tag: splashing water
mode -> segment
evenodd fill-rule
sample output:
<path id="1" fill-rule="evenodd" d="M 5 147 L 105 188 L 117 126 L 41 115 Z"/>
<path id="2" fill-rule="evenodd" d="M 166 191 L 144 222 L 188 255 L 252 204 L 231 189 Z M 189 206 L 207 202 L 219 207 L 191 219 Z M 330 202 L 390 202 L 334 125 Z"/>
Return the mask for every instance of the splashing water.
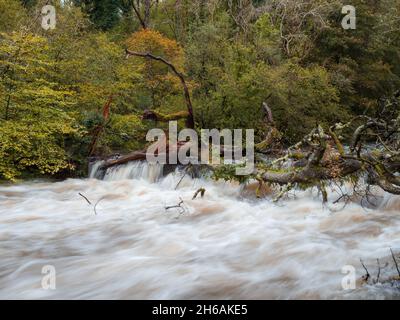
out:
<path id="1" fill-rule="evenodd" d="M 109 168 L 103 173 L 101 167 L 104 163 L 104 161 L 99 161 L 94 163 L 91 169 L 89 175 L 89 179 L 98 178 L 102 179 L 106 181 L 115 181 L 127 179 L 141 179 L 146 180 L 153 183 L 158 181 L 162 177 L 163 173 L 163 165 L 159 164 L 149 164 L 144 161 L 137 161 L 123 165 Z"/>
<path id="2" fill-rule="evenodd" d="M 323 208 L 320 200 L 311 192 L 298 193 L 296 198 L 276 205 L 268 198 L 257 200 L 246 196 L 246 190 L 234 184 L 184 177 L 175 191 L 182 176 L 178 171 L 162 178 L 162 167 L 149 167 L 145 163 L 137 162 L 106 171 L 104 181 L 93 179 L 56 182 L 34 182 L 0 186 L 0 298 L 7 299 L 15 298 L 118 299 L 291 299 L 400 298 L 399 290 L 387 287 L 360 286 L 359 281 L 356 290 L 342 290 L 342 268 L 346 265 L 354 265 L 359 279 L 364 273 L 359 258 L 368 263 L 378 258 L 387 256 L 389 247 L 399 250 L 400 202 L 396 197 L 388 197 L 380 210 L 366 210 L 356 204 L 349 204 L 343 211 L 333 212 Z M 42 289 L 42 268 L 47 265 L 55 266 L 56 274 L 56 290 Z M 205 197 L 192 200 L 194 192 L 202 186 L 206 189 Z M 100 164 L 95 164 L 90 176 L 96 177 Z M 182 207 L 166 209 L 179 203 L 183 199 Z M 88 203 L 79 193 L 85 196 L 93 205 Z M 371 274 L 376 267 L 371 264 Z M 97 202 L 96 215 L 93 208 Z"/>

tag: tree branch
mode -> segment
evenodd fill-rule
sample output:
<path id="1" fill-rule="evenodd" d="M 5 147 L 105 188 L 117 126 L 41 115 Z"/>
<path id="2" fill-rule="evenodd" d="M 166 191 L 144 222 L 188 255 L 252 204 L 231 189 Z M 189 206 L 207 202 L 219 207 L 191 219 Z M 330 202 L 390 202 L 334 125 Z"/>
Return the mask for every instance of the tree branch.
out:
<path id="1" fill-rule="evenodd" d="M 183 88 L 185 100 L 187 107 L 188 115 L 187 119 L 186 124 L 188 128 L 194 129 L 195 124 L 194 123 L 194 119 L 193 108 L 189 90 L 187 85 L 183 74 L 179 72 L 175 66 L 171 63 L 163 58 L 158 56 L 155 56 L 149 53 L 143 53 L 131 51 L 127 49 L 126 50 L 127 57 L 131 56 L 135 56 L 139 57 L 148 58 L 161 62 L 168 66 L 177 77 L 179 78 Z"/>

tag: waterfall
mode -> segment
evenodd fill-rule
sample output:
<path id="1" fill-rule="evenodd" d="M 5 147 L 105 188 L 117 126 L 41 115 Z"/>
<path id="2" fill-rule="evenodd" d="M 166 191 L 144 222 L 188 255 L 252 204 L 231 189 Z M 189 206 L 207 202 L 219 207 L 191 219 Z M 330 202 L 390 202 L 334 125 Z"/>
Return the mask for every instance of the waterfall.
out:
<path id="1" fill-rule="evenodd" d="M 382 203 L 380 206 L 380 209 L 384 210 L 388 210 L 398 212 L 400 211 L 400 197 L 398 196 L 387 193 L 385 193 L 384 196 Z"/>
<path id="2" fill-rule="evenodd" d="M 109 168 L 103 173 L 100 166 L 105 162 L 103 161 L 98 161 L 92 165 L 90 170 L 89 177 L 91 179 L 97 178 L 102 180 L 109 181 L 125 180 L 130 179 L 145 180 L 152 183 L 157 182 L 163 175 L 163 165 L 159 164 L 151 164 L 145 161 L 135 161 L 122 165 Z"/>
<path id="3" fill-rule="evenodd" d="M 101 166 L 104 162 L 105 161 L 97 161 L 89 165 L 89 178 L 91 179 L 100 178 L 99 174 L 100 174 L 99 170 Z"/>

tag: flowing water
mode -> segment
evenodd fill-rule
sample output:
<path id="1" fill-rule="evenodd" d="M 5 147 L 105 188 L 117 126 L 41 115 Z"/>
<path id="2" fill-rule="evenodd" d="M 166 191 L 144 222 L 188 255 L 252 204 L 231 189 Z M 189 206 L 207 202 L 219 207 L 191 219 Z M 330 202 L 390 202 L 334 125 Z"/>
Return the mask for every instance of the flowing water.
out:
<path id="1" fill-rule="evenodd" d="M 103 181 L 95 179 L 99 165 L 92 167 L 91 179 L 56 182 L 40 181 L 10 185 L 0 185 L 0 298 L 7 299 L 15 298 L 120 299 L 320 299 L 400 298 L 399 289 L 386 285 L 374 285 L 362 286 L 359 279 L 365 273 L 360 263 L 360 257 L 368 265 L 371 276 L 376 272 L 376 258 L 387 259 L 390 247 L 400 252 L 400 202 L 398 198 L 386 196 L 379 210 L 368 210 L 354 203 L 339 211 L 323 208 L 321 201 L 311 192 L 298 193 L 296 198 L 274 204 L 269 197 L 259 200 L 255 199 L 249 186 L 246 190 L 234 184 L 182 177 L 177 171 L 162 178 L 162 167 L 149 167 L 143 163 L 134 163 L 107 171 Z M 342 290 L 342 267 L 352 264 L 356 269 L 357 285 L 356 290 Z M 54 266 L 56 274 L 55 290 L 46 290 L 42 288 L 44 266 Z M 202 186 L 206 189 L 205 197 L 192 200 L 194 192 Z"/>

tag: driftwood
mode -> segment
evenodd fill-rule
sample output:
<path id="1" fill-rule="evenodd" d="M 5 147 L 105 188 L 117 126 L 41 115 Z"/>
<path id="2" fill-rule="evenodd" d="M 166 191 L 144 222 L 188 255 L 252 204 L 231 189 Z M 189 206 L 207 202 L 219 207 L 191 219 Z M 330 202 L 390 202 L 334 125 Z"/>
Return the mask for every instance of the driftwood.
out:
<path id="1" fill-rule="evenodd" d="M 169 206 L 165 206 L 165 210 L 167 211 L 171 209 L 179 209 L 179 214 L 182 215 L 182 214 L 187 212 L 188 210 L 186 206 L 185 205 L 184 200 L 183 202 L 182 198 L 178 198 L 180 199 L 180 202 L 176 205 Z"/>
<path id="2" fill-rule="evenodd" d="M 201 188 L 197 190 L 194 194 L 192 198 L 192 200 L 194 200 L 198 197 L 199 193 L 202 199 L 203 198 L 205 194 L 206 190 L 205 188 Z"/>
<path id="3" fill-rule="evenodd" d="M 96 214 L 97 216 L 97 206 L 101 201 L 105 200 L 106 197 L 105 196 L 98 199 L 98 201 L 94 204 L 93 208 L 95 216 Z M 78 193 L 79 197 L 80 196 L 91 206 L 93 205 L 91 201 L 84 195 L 82 193 Z"/>
<path id="4" fill-rule="evenodd" d="M 118 157 L 117 159 L 114 158 L 106 160 L 99 168 L 101 170 L 106 170 L 112 167 L 126 164 L 130 162 L 137 161 L 145 161 L 147 158 L 147 149 L 142 149 L 144 150 L 136 151 L 132 152 L 123 156 Z M 167 161 L 166 165 L 170 163 L 168 162 L 170 153 L 171 152 L 178 154 L 179 150 L 187 144 L 187 142 L 178 142 L 172 149 L 168 143 L 166 143 L 165 155 Z M 227 150 L 233 152 L 233 148 L 227 148 L 224 146 L 220 146 L 220 154 L 222 157 Z M 200 164 L 201 150 L 199 149 L 197 153 L 198 158 Z M 155 155 L 161 156 L 163 154 L 155 152 L 157 153 Z M 173 163 L 177 165 L 180 164 L 178 159 L 177 163 Z"/>
<path id="5" fill-rule="evenodd" d="M 326 167 L 313 166 L 308 163 L 305 167 L 300 170 L 290 170 L 287 172 L 280 173 L 278 172 L 268 171 L 262 174 L 262 178 L 265 182 L 277 184 L 281 185 L 292 184 L 315 184 L 319 181 L 336 179 L 341 177 L 345 177 L 358 171 L 362 168 L 362 164 L 360 161 L 343 159 L 340 161 L 338 161 L 338 168 L 341 174 L 338 176 L 337 172 L 333 171 L 332 168 Z"/>

